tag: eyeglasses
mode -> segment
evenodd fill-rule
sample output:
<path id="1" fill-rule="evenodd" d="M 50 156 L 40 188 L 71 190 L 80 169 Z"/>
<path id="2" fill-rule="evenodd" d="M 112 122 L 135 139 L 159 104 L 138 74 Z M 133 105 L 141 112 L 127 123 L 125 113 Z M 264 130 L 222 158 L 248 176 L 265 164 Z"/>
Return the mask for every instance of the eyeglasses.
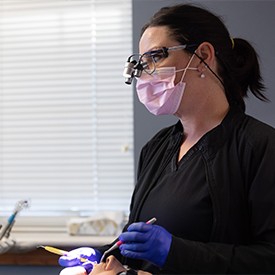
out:
<path id="1" fill-rule="evenodd" d="M 156 69 L 156 63 L 157 63 L 162 59 L 168 57 L 169 53 L 167 52 L 183 49 L 188 49 L 193 51 L 197 48 L 196 44 L 188 44 L 183 45 L 180 45 L 168 47 L 163 47 L 159 49 L 146 52 L 141 55 L 139 54 L 133 54 L 129 56 L 125 64 L 124 68 L 123 75 L 125 78 L 125 83 L 127 84 L 131 84 L 134 77 L 139 78 L 144 70 L 149 75 L 153 74 Z"/>
<path id="2" fill-rule="evenodd" d="M 176 46 L 168 47 L 163 47 L 160 49 L 149 51 L 142 54 L 139 60 L 140 64 L 141 64 L 143 69 L 146 73 L 150 75 L 153 74 L 156 69 L 156 64 L 161 60 L 164 58 L 168 57 L 169 54 L 167 53 L 170 51 L 174 51 L 184 49 L 188 48 L 187 47 L 187 45 L 180 45 Z"/>

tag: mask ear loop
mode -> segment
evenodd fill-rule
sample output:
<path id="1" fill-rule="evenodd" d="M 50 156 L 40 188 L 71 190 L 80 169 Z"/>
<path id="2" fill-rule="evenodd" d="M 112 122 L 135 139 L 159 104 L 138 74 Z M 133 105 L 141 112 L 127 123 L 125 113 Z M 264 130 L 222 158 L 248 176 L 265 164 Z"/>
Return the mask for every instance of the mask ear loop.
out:
<path id="1" fill-rule="evenodd" d="M 180 82 L 183 82 L 183 80 L 188 69 L 193 70 L 197 70 L 197 68 L 189 68 L 190 65 L 195 55 L 196 54 L 193 54 L 190 59 L 186 67 L 185 68 L 184 70 L 183 68 L 184 71 L 181 78 Z"/>

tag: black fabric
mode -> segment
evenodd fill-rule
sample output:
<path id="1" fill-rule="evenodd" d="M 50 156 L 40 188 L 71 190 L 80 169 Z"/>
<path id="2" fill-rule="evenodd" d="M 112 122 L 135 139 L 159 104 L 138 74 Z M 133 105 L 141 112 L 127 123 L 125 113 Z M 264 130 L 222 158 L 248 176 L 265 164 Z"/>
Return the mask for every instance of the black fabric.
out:
<path id="1" fill-rule="evenodd" d="M 185 225 L 186 217 L 179 218 L 180 206 L 174 222 L 173 216 L 169 217 L 169 226 L 167 222 L 167 213 L 158 212 L 157 224 L 171 229 L 170 233 L 173 234 L 171 248 L 165 266 L 161 269 L 143 261 L 123 258 L 118 250 L 113 253 L 123 262 L 134 268 L 149 271 L 153 273 L 174 274 L 275 274 L 275 171 L 274 167 L 275 159 L 275 129 L 247 115 L 235 108 L 231 109 L 221 124 L 206 134 L 191 150 L 197 158 L 198 166 L 190 169 L 191 176 L 195 177 L 196 171 L 200 177 L 198 187 L 202 187 L 201 182 L 205 178 L 204 198 L 207 202 L 207 191 L 210 195 L 211 201 L 206 203 L 206 207 L 212 211 L 213 216 L 207 227 L 212 223 L 212 227 L 209 239 L 205 240 L 208 233 L 201 237 L 205 241 L 199 241 L 197 233 L 189 234 L 187 239 L 180 232 Z M 167 167 L 171 162 L 181 143 L 183 130 L 180 121 L 177 124 L 162 130 L 145 145 L 141 153 L 136 187 L 132 199 L 128 224 L 140 220 L 142 213 L 149 213 L 152 217 L 154 213 L 145 209 L 146 199 L 152 197 L 152 192 L 157 189 L 163 178 Z M 188 153 L 185 159 L 187 167 L 193 160 L 188 158 Z M 198 221 L 192 221 L 198 224 Z M 187 225 L 191 227 L 196 225 Z"/>
<path id="2" fill-rule="evenodd" d="M 206 174 L 203 168 L 204 166 L 199 150 L 194 149 L 182 158 L 179 164 L 177 163 L 178 155 L 178 149 L 168 164 L 158 182 L 150 192 L 141 209 L 138 220 L 142 221 L 146 221 L 153 217 L 157 217 L 157 224 L 161 224 L 165 228 L 174 235 L 181 238 L 191 239 L 199 241 L 208 241 L 210 237 L 213 221 L 213 215 L 210 195 L 206 181 Z"/>

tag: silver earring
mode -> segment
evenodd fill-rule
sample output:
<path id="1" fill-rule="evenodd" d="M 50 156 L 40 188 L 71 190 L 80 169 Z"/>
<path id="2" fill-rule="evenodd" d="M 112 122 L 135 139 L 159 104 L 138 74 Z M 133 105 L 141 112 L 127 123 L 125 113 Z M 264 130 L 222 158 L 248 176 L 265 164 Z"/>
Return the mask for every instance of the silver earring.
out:
<path id="1" fill-rule="evenodd" d="M 205 74 L 203 73 L 201 73 L 200 78 L 205 78 Z"/>

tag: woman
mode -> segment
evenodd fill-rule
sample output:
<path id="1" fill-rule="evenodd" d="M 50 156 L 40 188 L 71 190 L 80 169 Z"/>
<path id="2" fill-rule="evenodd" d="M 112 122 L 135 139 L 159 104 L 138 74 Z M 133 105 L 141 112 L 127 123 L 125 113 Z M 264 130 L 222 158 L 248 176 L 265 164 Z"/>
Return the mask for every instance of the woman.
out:
<path id="1" fill-rule="evenodd" d="M 136 87 L 139 98 L 149 111 L 156 115 L 167 114 L 176 115 L 179 119 L 178 123 L 159 132 L 145 145 L 141 153 L 136 187 L 132 199 L 128 224 L 119 238 L 124 243 L 114 253 L 118 259 L 134 268 L 156 273 L 246 273 L 275 273 L 275 173 L 272 167 L 275 160 L 275 132 L 273 128 L 245 114 L 245 106 L 244 99 L 249 91 L 260 100 L 268 100 L 265 96 L 256 52 L 248 42 L 239 38 L 232 39 L 222 21 L 216 16 L 204 9 L 184 4 L 163 8 L 155 14 L 149 23 L 144 26 L 139 46 L 141 58 L 136 63 L 142 66 L 142 76 L 138 78 Z M 139 222 L 147 220 L 153 216 L 157 218 L 157 225 L 150 225 Z M 101 253 L 108 247 L 98 248 Z"/>

